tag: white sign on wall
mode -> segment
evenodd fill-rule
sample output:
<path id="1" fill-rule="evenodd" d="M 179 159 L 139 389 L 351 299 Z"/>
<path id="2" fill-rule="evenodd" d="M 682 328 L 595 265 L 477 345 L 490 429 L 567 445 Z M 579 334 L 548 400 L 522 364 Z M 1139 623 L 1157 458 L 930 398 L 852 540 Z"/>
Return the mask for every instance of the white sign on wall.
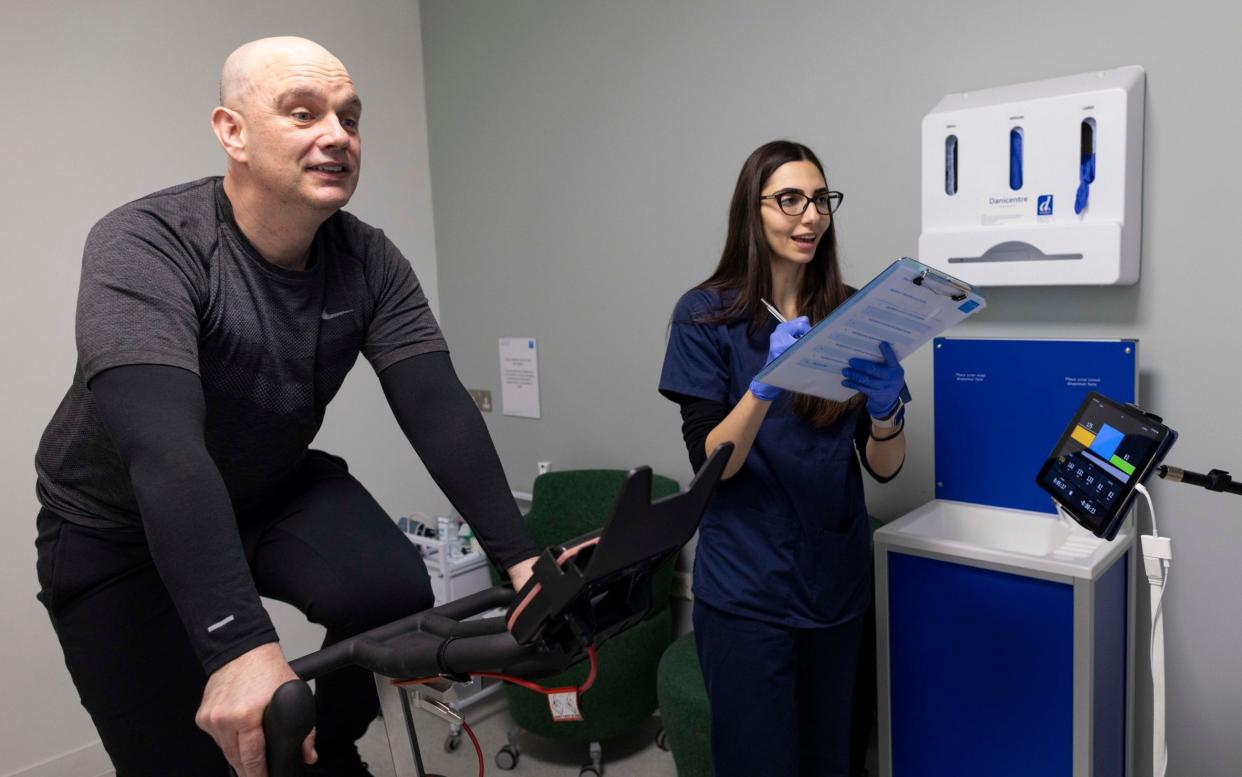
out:
<path id="1" fill-rule="evenodd" d="M 499 348 L 502 383 L 502 411 L 504 415 L 531 418 L 540 418 L 540 410 L 536 340 L 532 338 L 499 338 Z"/>

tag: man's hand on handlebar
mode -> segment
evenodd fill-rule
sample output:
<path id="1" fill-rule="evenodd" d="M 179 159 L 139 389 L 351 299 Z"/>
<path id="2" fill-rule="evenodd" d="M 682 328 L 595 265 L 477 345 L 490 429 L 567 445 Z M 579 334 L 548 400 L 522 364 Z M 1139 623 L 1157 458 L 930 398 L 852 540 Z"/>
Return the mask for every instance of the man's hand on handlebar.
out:
<path id="1" fill-rule="evenodd" d="M 239 777 L 266 777 L 266 751 L 262 723 L 263 714 L 276 689 L 287 681 L 297 679 L 277 643 L 269 643 L 253 649 L 231 661 L 213 673 L 208 680 L 196 718 L 196 724 L 213 738 Z M 317 761 L 314 745 L 314 730 L 303 743 L 303 759 L 307 764 Z"/>
<path id="2" fill-rule="evenodd" d="M 519 562 L 508 568 L 507 572 L 513 585 L 514 591 L 520 591 L 532 575 L 534 566 L 537 559 L 535 555 L 523 561 Z"/>

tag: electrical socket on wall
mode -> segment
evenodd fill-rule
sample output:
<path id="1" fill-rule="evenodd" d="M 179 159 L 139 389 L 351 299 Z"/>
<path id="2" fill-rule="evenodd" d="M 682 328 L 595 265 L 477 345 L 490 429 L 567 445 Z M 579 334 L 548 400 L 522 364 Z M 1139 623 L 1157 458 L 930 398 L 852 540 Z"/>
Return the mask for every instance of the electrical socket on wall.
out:
<path id="1" fill-rule="evenodd" d="M 471 397 L 480 411 L 485 413 L 492 412 L 492 396 L 490 390 L 478 390 L 472 389 L 468 391 Z"/>
<path id="2" fill-rule="evenodd" d="M 546 473 L 550 471 L 551 467 L 551 461 L 538 461 L 537 464 L 537 474 L 541 475 Z"/>

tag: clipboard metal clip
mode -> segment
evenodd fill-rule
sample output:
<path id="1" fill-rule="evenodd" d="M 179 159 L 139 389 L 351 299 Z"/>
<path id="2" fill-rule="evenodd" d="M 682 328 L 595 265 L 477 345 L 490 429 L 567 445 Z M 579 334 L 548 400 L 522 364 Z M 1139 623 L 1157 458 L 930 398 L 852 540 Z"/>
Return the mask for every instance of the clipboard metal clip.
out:
<path id="1" fill-rule="evenodd" d="M 929 269 L 924 269 L 911 280 L 915 285 L 923 286 L 937 295 L 950 297 L 955 302 L 965 300 L 969 294 L 970 288 L 951 278 L 933 272 Z"/>

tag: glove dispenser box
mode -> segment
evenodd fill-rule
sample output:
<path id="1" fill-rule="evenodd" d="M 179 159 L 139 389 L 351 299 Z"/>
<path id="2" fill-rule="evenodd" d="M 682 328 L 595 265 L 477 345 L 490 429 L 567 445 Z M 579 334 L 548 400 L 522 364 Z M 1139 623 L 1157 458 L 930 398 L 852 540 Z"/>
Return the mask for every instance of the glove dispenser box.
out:
<path id="1" fill-rule="evenodd" d="M 937 338 L 934 351 L 935 498 L 875 532 L 879 749 L 881 777 L 1124 777 L 1131 774 L 1134 587 L 1133 529 L 1129 525 L 1109 543 L 1056 516 L 1051 499 L 1034 484 L 1037 471 L 1088 391 L 1096 390 L 1123 401 L 1134 400 L 1137 386 L 1137 342 L 1130 340 L 1004 340 Z"/>
<path id="2" fill-rule="evenodd" d="M 1145 74 L 1140 66 L 1125 66 L 1117 69 L 945 96 L 924 118 L 922 128 L 922 226 L 918 257 L 926 263 L 973 284 L 985 286 L 1129 285 L 1138 281 L 1140 262 L 1144 96 Z"/>

